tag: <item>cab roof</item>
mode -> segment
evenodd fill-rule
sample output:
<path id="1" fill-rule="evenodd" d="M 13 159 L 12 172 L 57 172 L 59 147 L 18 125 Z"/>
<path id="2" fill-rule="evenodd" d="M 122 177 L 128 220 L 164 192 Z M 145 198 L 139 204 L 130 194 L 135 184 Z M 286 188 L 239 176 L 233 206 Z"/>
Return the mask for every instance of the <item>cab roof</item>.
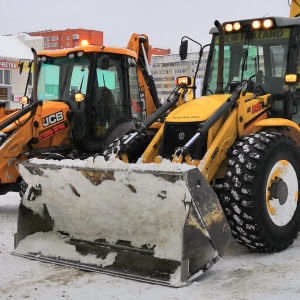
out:
<path id="1" fill-rule="evenodd" d="M 67 48 L 55 50 L 44 50 L 39 52 L 38 55 L 41 56 L 47 56 L 54 57 L 67 56 L 69 53 L 82 51 L 86 53 L 90 53 L 94 52 L 99 53 L 108 53 L 119 54 L 132 57 L 136 59 L 137 59 L 137 53 L 126 48 L 109 47 L 105 46 L 88 45 L 86 46 L 80 46 L 72 48 Z"/>
<path id="2" fill-rule="evenodd" d="M 253 21 L 258 20 L 271 19 L 275 21 L 276 26 L 275 28 L 289 27 L 296 26 L 300 26 L 300 18 L 296 17 L 295 18 L 287 17 L 266 17 L 264 18 L 257 18 L 241 20 L 237 20 L 225 22 L 223 24 L 238 22 L 239 22 L 242 24 L 251 24 Z M 212 27 L 209 33 L 211 34 L 215 34 L 219 32 L 218 31 L 217 27 Z"/>

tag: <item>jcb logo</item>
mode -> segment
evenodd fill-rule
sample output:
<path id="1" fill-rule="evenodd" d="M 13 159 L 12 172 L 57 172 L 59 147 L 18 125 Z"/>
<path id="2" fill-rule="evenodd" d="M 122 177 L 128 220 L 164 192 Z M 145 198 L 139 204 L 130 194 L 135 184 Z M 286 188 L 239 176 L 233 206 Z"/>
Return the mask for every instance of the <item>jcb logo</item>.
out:
<path id="1" fill-rule="evenodd" d="M 45 118 L 42 119 L 42 121 L 43 127 L 47 127 L 48 126 L 56 123 L 63 120 L 64 118 L 63 113 L 64 112 L 60 111 L 56 113 L 55 113 L 45 117 Z"/>

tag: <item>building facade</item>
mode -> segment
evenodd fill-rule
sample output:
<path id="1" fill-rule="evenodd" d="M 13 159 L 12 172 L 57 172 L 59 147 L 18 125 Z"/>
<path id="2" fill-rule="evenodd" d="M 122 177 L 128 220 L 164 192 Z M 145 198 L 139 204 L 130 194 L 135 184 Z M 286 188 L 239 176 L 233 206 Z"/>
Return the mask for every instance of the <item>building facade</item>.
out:
<path id="1" fill-rule="evenodd" d="M 195 53 L 189 53 L 186 60 L 181 61 L 179 54 L 157 55 L 152 55 L 150 63 L 150 69 L 156 85 L 159 99 L 163 102 L 166 100 L 174 88 L 175 88 L 176 78 L 182 76 L 188 76 L 194 78 L 199 58 L 199 53 L 197 52 Z M 199 97 L 201 95 L 202 85 L 204 77 L 205 72 L 205 68 L 207 61 L 208 52 L 204 52 L 202 56 L 195 82 L 196 88 L 196 97 Z"/>
<path id="2" fill-rule="evenodd" d="M 49 30 L 33 32 L 27 33 L 31 36 L 42 36 L 44 39 L 44 50 L 52 50 L 75 47 L 81 45 L 81 41 L 86 41 L 90 44 L 96 45 L 103 46 L 103 32 L 101 31 L 91 30 L 79 28 L 77 29 L 53 30 Z"/>
<path id="3" fill-rule="evenodd" d="M 20 97 L 24 95 L 26 83 L 28 78 L 29 71 L 27 63 L 33 60 L 33 54 L 30 49 L 34 48 L 37 52 L 43 50 L 43 39 L 40 37 L 31 37 L 27 34 L 17 34 L 19 35 L 4 36 L 0 36 L 0 100 L 5 102 L 7 108 L 16 108 L 20 107 L 19 101 Z M 27 90 L 27 94 L 30 94 L 32 89 L 32 79 L 30 76 L 29 81 L 29 86 Z M 22 60 L 24 63 L 23 71 L 20 75 L 18 65 Z"/>
<path id="4" fill-rule="evenodd" d="M 166 49 L 154 47 L 150 45 L 149 48 L 149 61 L 151 61 L 151 56 L 156 55 L 169 55 L 171 54 L 171 50 L 170 49 Z"/>

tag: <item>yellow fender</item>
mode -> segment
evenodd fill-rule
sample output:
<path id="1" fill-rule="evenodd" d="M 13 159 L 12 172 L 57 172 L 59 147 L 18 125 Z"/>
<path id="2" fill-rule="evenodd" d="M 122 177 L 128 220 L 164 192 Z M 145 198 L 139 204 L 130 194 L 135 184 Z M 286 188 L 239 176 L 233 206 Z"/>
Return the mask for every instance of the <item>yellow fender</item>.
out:
<path id="1" fill-rule="evenodd" d="M 285 134 L 289 136 L 296 142 L 299 147 L 300 145 L 300 127 L 294 122 L 288 119 L 280 118 L 271 118 L 267 119 L 261 120 L 255 123 L 255 126 L 260 128 L 269 127 L 275 128 L 282 127 L 289 129 L 283 132 Z"/>

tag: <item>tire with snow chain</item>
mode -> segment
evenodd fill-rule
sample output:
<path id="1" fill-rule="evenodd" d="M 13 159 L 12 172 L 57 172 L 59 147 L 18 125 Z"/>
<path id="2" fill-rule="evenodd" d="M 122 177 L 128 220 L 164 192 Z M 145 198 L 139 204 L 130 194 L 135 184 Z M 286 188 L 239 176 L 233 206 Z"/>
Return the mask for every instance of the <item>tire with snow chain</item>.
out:
<path id="1" fill-rule="evenodd" d="M 300 228 L 300 205 L 298 200 L 300 183 L 300 150 L 291 138 L 281 133 L 272 133 L 260 132 L 244 138 L 234 146 L 229 155 L 228 167 L 222 187 L 217 192 L 231 228 L 233 235 L 238 242 L 258 252 L 278 252 L 283 250 L 293 243 L 297 236 Z"/>

